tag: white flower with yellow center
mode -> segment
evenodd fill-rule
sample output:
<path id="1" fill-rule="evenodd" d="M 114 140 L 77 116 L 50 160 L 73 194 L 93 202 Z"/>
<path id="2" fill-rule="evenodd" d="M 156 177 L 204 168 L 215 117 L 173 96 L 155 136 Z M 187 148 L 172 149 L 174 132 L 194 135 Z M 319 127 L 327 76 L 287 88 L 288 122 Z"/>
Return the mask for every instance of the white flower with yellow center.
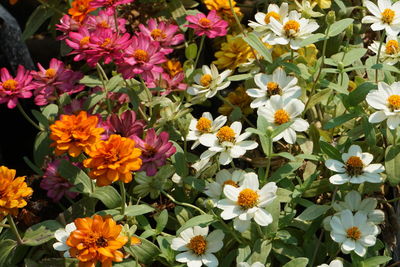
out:
<path id="1" fill-rule="evenodd" d="M 71 223 L 66 225 L 65 229 L 58 229 L 54 234 L 55 237 L 58 242 L 56 242 L 53 244 L 53 248 L 58 251 L 64 252 L 63 256 L 67 258 L 71 257 L 69 251 L 70 247 L 66 244 L 66 242 L 71 233 L 72 232 L 76 230 L 76 227 L 74 223 Z"/>
<path id="2" fill-rule="evenodd" d="M 342 153 L 342 158 L 343 162 L 333 159 L 329 159 L 325 162 L 325 166 L 329 169 L 338 173 L 328 178 L 332 184 L 339 185 L 349 182 L 355 184 L 360 184 L 364 182 L 376 183 L 380 183 L 382 180 L 380 173 L 384 172 L 384 166 L 378 163 L 376 164 L 371 164 L 373 159 L 373 155 L 369 153 L 363 153 L 361 149 L 358 145 L 353 145 L 349 147 L 348 153 Z"/>
<path id="3" fill-rule="evenodd" d="M 206 160 L 220 152 L 219 163 L 223 165 L 227 165 L 231 162 L 233 158 L 238 158 L 244 155 L 247 150 L 255 149 L 258 145 L 258 143 L 254 141 L 244 140 L 250 137 L 251 133 L 247 132 L 241 133 L 242 128 L 242 124 L 236 121 L 231 124 L 231 126 L 224 126 L 219 129 L 217 133 L 213 134 L 203 134 L 199 139 L 200 143 L 209 148 L 199 156 L 201 160 Z"/>
<path id="4" fill-rule="evenodd" d="M 276 197 L 277 187 L 275 183 L 273 182 L 268 183 L 259 190 L 259 183 L 258 176 L 254 173 L 246 173 L 243 183 L 239 188 L 231 185 L 226 185 L 223 190 L 226 199 L 218 201 L 217 207 L 223 210 L 220 216 L 225 220 L 234 219 L 234 227 L 238 232 L 243 232 L 249 228 L 252 218 L 259 226 L 266 226 L 272 223 L 273 219 L 272 215 L 264 209 L 264 208 L 272 203 Z"/>
<path id="5" fill-rule="evenodd" d="M 387 125 L 390 129 L 394 130 L 399 126 L 400 122 L 400 82 L 395 82 L 389 86 L 389 85 L 383 82 L 378 82 L 378 90 L 373 90 L 369 92 L 366 98 L 367 103 L 375 109 L 379 110 L 370 115 L 369 120 L 370 123 L 377 123 L 381 122 L 387 118 Z"/>
<path id="6" fill-rule="evenodd" d="M 235 170 L 231 172 L 225 169 L 219 171 L 216 175 L 216 180 L 217 181 L 206 184 L 206 188 L 204 193 L 211 198 L 211 199 L 215 204 L 221 197 L 223 192 L 223 188 L 227 185 L 231 185 L 235 187 L 239 187 L 242 183 L 244 179 L 246 172 L 242 170 Z"/>
<path id="7" fill-rule="evenodd" d="M 344 210 L 338 215 L 333 216 L 330 222 L 331 230 L 330 237 L 336 242 L 340 244 L 343 253 L 347 254 L 353 251 L 361 257 L 365 255 L 367 250 L 366 248 L 372 246 L 376 243 L 376 237 L 379 233 L 379 228 L 371 222 L 368 222 L 366 214 L 361 212 L 357 212 L 354 216 L 350 210 Z"/>
<path id="8" fill-rule="evenodd" d="M 278 44 L 285 45 L 289 44 L 292 49 L 296 50 L 302 47 L 301 46 L 300 43 L 305 39 L 311 36 L 314 31 L 318 29 L 319 25 L 314 21 L 301 17 L 301 14 L 294 10 L 289 13 L 290 14 L 281 21 L 276 20 L 275 18 L 271 17 L 270 24 L 271 29 L 274 34 L 270 35 L 268 39 L 262 40 L 272 45 Z"/>
<path id="9" fill-rule="evenodd" d="M 277 141 L 283 138 L 286 142 L 290 144 L 294 144 L 296 140 L 296 132 L 303 132 L 307 130 L 309 126 L 309 123 L 303 119 L 297 118 L 303 111 L 305 107 L 303 103 L 300 100 L 291 98 L 285 98 L 279 95 L 274 95 L 266 102 L 265 106 L 258 108 L 258 116 L 264 117 L 267 121 L 273 125 L 273 127 L 277 127 L 285 123 L 292 122 L 290 126 L 273 138 L 273 141 Z"/>
<path id="10" fill-rule="evenodd" d="M 387 63 L 389 65 L 394 65 L 398 62 L 400 61 L 400 52 L 399 41 L 397 37 L 398 36 L 388 36 L 386 39 L 386 43 L 381 46 L 380 60 L 383 62 Z M 377 54 L 380 46 L 380 42 L 374 41 L 368 48 L 376 54 Z"/>
<path id="11" fill-rule="evenodd" d="M 213 97 L 218 91 L 226 88 L 230 85 L 230 81 L 226 81 L 226 79 L 232 72 L 232 70 L 226 70 L 221 73 L 218 72 L 218 70 L 214 64 L 211 64 L 211 68 L 206 65 L 203 65 L 202 70 L 202 74 L 195 75 L 194 80 L 196 83 L 191 86 L 187 89 L 187 93 L 191 95 L 196 95 L 203 96 L 203 95 L 207 98 Z"/>
<path id="12" fill-rule="evenodd" d="M 312 2 L 312 3 L 308 0 L 302 0 L 300 4 L 297 0 L 295 0 L 295 2 L 298 8 L 297 9 L 298 11 L 302 13 L 303 16 L 307 18 L 311 17 L 313 17 L 311 18 L 325 16 L 322 13 L 314 11 L 313 10 L 318 3 L 317 1 Z"/>
<path id="13" fill-rule="evenodd" d="M 251 97 L 255 98 L 250 105 L 251 108 L 258 108 L 266 105 L 269 98 L 274 95 L 280 95 L 284 98 L 297 98 L 301 96 L 301 88 L 297 84 L 298 81 L 296 77 L 291 76 L 287 76 L 285 71 L 281 68 L 277 68 L 271 75 L 267 75 L 262 73 L 255 74 L 254 80 L 258 88 L 254 88 L 246 90 L 246 93 Z"/>
<path id="14" fill-rule="evenodd" d="M 327 264 L 318 265 L 317 267 L 343 267 L 343 262 L 339 260 L 334 260 L 332 261 L 331 261 L 329 265 Z"/>
<path id="15" fill-rule="evenodd" d="M 189 128 L 189 132 L 186 138 L 189 141 L 195 141 L 192 146 L 191 149 L 195 148 L 200 144 L 199 139 L 203 134 L 215 133 L 226 123 L 227 119 L 227 117 L 222 115 L 213 120 L 212 114 L 208 112 L 204 112 L 201 118 L 197 119 L 193 118 L 190 123 Z"/>
<path id="16" fill-rule="evenodd" d="M 171 249 L 182 252 L 176 256 L 176 261 L 183 263 L 186 263 L 188 267 L 199 267 L 203 265 L 203 264 L 210 267 L 218 267 L 218 260 L 213 253 L 218 252 L 223 246 L 224 233 L 220 230 L 215 230 L 209 234 L 209 228 L 207 227 L 203 228 L 198 226 L 193 226 L 195 227 L 186 229 L 180 233 L 180 237 L 175 238 L 172 240 Z"/>
<path id="17" fill-rule="evenodd" d="M 396 36 L 400 31 L 400 2 L 395 2 L 397 3 L 392 4 L 391 0 L 378 0 L 378 5 L 377 5 L 370 1 L 365 1 L 364 3 L 368 10 L 373 16 L 367 16 L 363 17 L 362 22 L 367 24 L 372 23 L 371 28 L 374 31 L 386 30 L 387 35 L 391 35 Z"/>

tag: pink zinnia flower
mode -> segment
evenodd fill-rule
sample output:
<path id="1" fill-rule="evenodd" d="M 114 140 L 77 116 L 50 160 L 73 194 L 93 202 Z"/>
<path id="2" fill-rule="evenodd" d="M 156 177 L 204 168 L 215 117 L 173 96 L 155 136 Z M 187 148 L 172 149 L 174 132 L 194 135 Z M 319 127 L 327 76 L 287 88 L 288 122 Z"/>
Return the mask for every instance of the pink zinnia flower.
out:
<path id="1" fill-rule="evenodd" d="M 103 10 L 99 12 L 97 16 L 93 15 L 87 15 L 83 23 L 83 26 L 87 27 L 91 32 L 96 30 L 99 29 L 109 29 L 115 32 L 116 32 L 115 20 L 113 14 L 114 16 L 113 11 L 110 15 L 105 12 Z M 124 33 L 126 32 L 125 23 L 126 25 L 126 20 L 122 18 L 117 18 L 118 27 L 119 33 Z"/>
<path id="2" fill-rule="evenodd" d="M 160 43 L 153 41 L 147 36 L 141 33 L 131 39 L 131 43 L 125 51 L 125 53 L 122 57 L 117 63 L 118 67 L 118 71 L 122 74 L 125 79 L 129 79 L 134 77 L 139 74 L 147 82 L 153 81 L 155 76 L 159 75 L 163 70 L 159 65 L 167 60 L 164 53 L 160 52 Z"/>
<path id="3" fill-rule="evenodd" d="M 127 110 L 120 115 L 114 114 L 108 117 L 108 119 L 103 123 L 101 127 L 105 129 L 105 134 L 107 137 L 113 134 L 118 134 L 124 137 L 127 137 L 133 139 L 134 136 L 142 136 L 144 127 L 146 125 L 144 120 L 137 120 L 135 111 Z"/>
<path id="4" fill-rule="evenodd" d="M 57 30 L 62 32 L 63 34 L 57 37 L 58 40 L 63 40 L 67 38 L 70 31 L 71 32 L 75 32 L 79 30 L 80 24 L 79 22 L 74 20 L 71 16 L 67 15 L 64 15 L 60 20 L 60 24 L 56 24 L 56 28 Z"/>
<path id="5" fill-rule="evenodd" d="M 153 82 L 145 84 L 150 88 L 160 87 L 164 89 L 165 90 L 161 92 L 161 95 L 167 95 L 171 93 L 172 92 L 179 91 L 183 91 L 187 89 L 188 85 L 182 82 L 185 78 L 185 76 L 183 72 L 179 72 L 179 73 L 172 76 L 168 75 L 170 74 L 163 72 L 161 78 Z"/>
<path id="6" fill-rule="evenodd" d="M 15 108 L 18 102 L 18 98 L 30 98 L 32 95 L 31 89 L 32 91 L 34 89 L 34 85 L 31 84 L 32 78 L 29 71 L 25 70 L 25 68 L 19 64 L 16 77 L 12 77 L 9 72 L 5 67 L 0 70 L 0 79 L 1 77 L 0 86 L 0 104 L 7 103 L 7 107 L 11 109 Z"/>
<path id="7" fill-rule="evenodd" d="M 85 27 L 80 27 L 78 32 L 69 32 L 68 37 L 68 39 L 65 39 L 66 44 L 72 48 L 73 48 L 73 51 L 69 54 L 72 55 L 77 55 L 74 57 L 74 61 L 79 61 L 85 59 L 86 59 L 87 55 L 86 52 L 90 47 L 90 38 L 91 36 L 89 30 Z"/>
<path id="8" fill-rule="evenodd" d="M 76 98 L 71 101 L 71 102 L 63 107 L 63 114 L 70 115 L 78 115 L 80 111 L 85 110 L 84 107 L 84 105 L 87 99 L 87 97 L 83 97 L 83 98 L 76 99 Z M 90 113 L 89 111 L 88 113 Z"/>
<path id="9" fill-rule="evenodd" d="M 49 68 L 45 69 L 39 62 L 38 65 L 39 71 L 33 71 L 31 72 L 34 79 L 33 83 L 36 88 L 34 93 L 35 95 L 35 104 L 41 106 L 46 105 L 50 102 L 56 100 L 56 98 L 64 93 L 73 94 L 81 91 L 84 89 L 84 85 L 78 84 L 79 80 L 83 78 L 83 73 L 73 71 L 69 69 L 66 69 L 63 62 L 55 58 L 52 58 L 49 64 Z"/>
<path id="10" fill-rule="evenodd" d="M 176 148 L 174 147 L 172 142 L 169 142 L 169 134 L 166 132 L 161 132 L 158 136 L 153 128 L 147 131 L 145 139 L 143 140 L 138 137 L 133 137 L 136 142 L 136 146 L 142 150 L 142 154 L 140 157 L 142 160 L 142 164 L 141 171 L 146 171 L 146 176 L 153 176 L 157 173 L 157 169 L 162 166 L 166 164 L 166 159 L 173 155 L 176 151 Z"/>
<path id="11" fill-rule="evenodd" d="M 54 202 L 58 202 L 64 195 L 70 198 L 74 198 L 79 194 L 76 192 L 72 192 L 68 190 L 74 187 L 74 185 L 64 178 L 58 174 L 58 167 L 62 159 L 57 159 L 47 165 L 46 169 L 40 184 L 41 188 L 47 191 L 47 196 L 53 200 Z"/>
<path id="12" fill-rule="evenodd" d="M 228 23 L 220 18 L 217 14 L 215 10 L 211 10 L 207 16 L 207 18 L 203 13 L 199 13 L 195 15 L 190 15 L 186 16 L 186 20 L 192 24 L 186 25 L 186 27 L 193 28 L 196 35 L 200 36 L 205 35 L 210 38 L 214 38 L 220 36 L 226 36 L 227 32 Z"/>
<path id="13" fill-rule="evenodd" d="M 180 28 L 176 25 L 162 21 L 157 23 L 156 19 L 152 18 L 147 21 L 147 27 L 142 24 L 138 25 L 141 32 L 150 37 L 155 41 L 159 42 L 164 49 L 166 54 L 173 52 L 171 46 L 179 44 L 184 41 L 184 34 L 175 34 Z"/>
<path id="14" fill-rule="evenodd" d="M 132 2 L 135 0 L 91 0 L 90 5 L 93 8 L 99 8 L 103 7 L 106 8 L 106 12 L 110 15 L 112 15 L 115 9 L 118 5 L 127 4 Z"/>

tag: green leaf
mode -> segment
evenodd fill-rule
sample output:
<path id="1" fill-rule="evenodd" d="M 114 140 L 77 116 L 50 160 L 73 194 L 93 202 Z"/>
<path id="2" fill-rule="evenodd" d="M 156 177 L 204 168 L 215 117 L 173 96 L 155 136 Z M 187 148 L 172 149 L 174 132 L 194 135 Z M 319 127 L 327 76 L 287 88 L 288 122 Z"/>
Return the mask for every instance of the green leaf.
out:
<path id="1" fill-rule="evenodd" d="M 318 42 L 326 39 L 325 34 L 319 33 L 315 34 L 314 34 L 309 37 L 305 39 L 300 43 L 300 47 L 302 47 L 306 46 L 310 44 L 316 43 Z"/>
<path id="2" fill-rule="evenodd" d="M 191 227 L 198 226 L 203 227 L 207 226 L 212 223 L 216 221 L 213 215 L 205 214 L 191 218 L 183 225 L 177 230 L 177 235 L 178 235 L 184 230 Z"/>
<path id="3" fill-rule="evenodd" d="M 186 17 L 187 13 L 185 8 L 180 0 L 171 0 L 168 4 L 168 8 L 171 15 L 175 20 L 182 31 L 185 32 L 188 28 L 183 26 L 186 22 L 187 24 Z"/>
<path id="4" fill-rule="evenodd" d="M 49 127 L 49 122 L 47 118 L 40 112 L 36 110 L 31 110 L 31 112 L 36 119 L 39 123 L 40 128 L 45 129 Z"/>
<path id="5" fill-rule="evenodd" d="M 153 210 L 155 209 L 150 206 L 143 204 L 140 205 L 136 205 L 128 206 L 125 211 L 125 215 L 128 216 L 132 217 L 140 215 L 151 212 L 155 211 Z"/>
<path id="6" fill-rule="evenodd" d="M 52 149 L 50 146 L 52 142 L 47 132 L 39 132 L 36 138 L 34 145 L 34 154 L 33 152 L 34 163 L 38 166 L 43 166 L 44 160 L 45 157 L 51 153 Z"/>
<path id="7" fill-rule="evenodd" d="M 327 205 L 313 205 L 311 206 L 306 208 L 297 218 L 301 220 L 313 220 L 326 213 L 331 207 Z"/>
<path id="8" fill-rule="evenodd" d="M 185 55 L 187 59 L 193 59 L 191 60 L 195 59 L 198 51 L 197 51 L 198 49 L 196 43 L 192 43 L 188 45 L 185 50 Z"/>
<path id="9" fill-rule="evenodd" d="M 363 56 L 364 56 L 367 50 L 368 49 L 362 48 L 353 48 L 348 52 L 346 53 L 342 62 L 344 66 L 347 66 L 351 64 L 362 57 Z"/>
<path id="10" fill-rule="evenodd" d="M 336 127 L 339 126 L 352 119 L 358 117 L 358 115 L 354 113 L 350 113 L 352 114 L 344 114 L 340 116 L 334 118 L 328 121 L 323 127 L 323 129 L 328 130 Z"/>
<path id="11" fill-rule="evenodd" d="M 375 267 L 380 265 L 386 263 L 392 259 L 391 257 L 385 256 L 376 256 L 367 259 L 361 262 L 362 266 L 365 267 Z"/>
<path id="12" fill-rule="evenodd" d="M 39 5 L 31 15 L 26 23 L 25 28 L 25 29 L 22 34 L 22 40 L 24 41 L 33 35 L 47 19 L 54 15 L 54 11 L 52 9 L 48 8 L 43 5 Z"/>
<path id="13" fill-rule="evenodd" d="M 89 95 L 89 97 L 87 99 L 84 104 L 84 110 L 86 110 L 90 109 L 96 105 L 96 104 L 105 99 L 106 93 L 102 91 Z"/>
<path id="14" fill-rule="evenodd" d="M 332 92 L 332 89 L 328 88 L 326 88 L 311 96 L 310 96 L 311 98 L 308 105 L 307 110 L 313 107 L 318 103 L 320 103 L 327 99 L 327 98 L 331 96 Z"/>
<path id="15" fill-rule="evenodd" d="M 245 73 L 247 74 L 242 74 L 230 76 L 228 78 L 229 81 L 240 81 L 249 79 L 253 77 L 253 75 L 249 73 Z"/>
<path id="16" fill-rule="evenodd" d="M 322 152 L 326 154 L 329 158 L 334 159 L 340 161 L 341 161 L 341 153 L 334 147 L 328 143 L 323 141 L 320 141 L 320 147 Z"/>
<path id="17" fill-rule="evenodd" d="M 132 256 L 137 258 L 139 262 L 144 263 L 149 263 L 155 260 L 156 258 L 161 252 L 159 248 L 151 242 L 145 239 L 140 238 L 141 242 L 143 242 L 139 245 L 127 246 L 124 247 L 127 252 Z"/>
<path id="18" fill-rule="evenodd" d="M 393 186 L 395 186 L 400 183 L 400 167 L 399 169 L 400 163 L 400 146 L 396 146 L 390 145 L 386 148 L 385 155 L 385 169 L 389 183 Z"/>
<path id="19" fill-rule="evenodd" d="M 302 166 L 303 163 L 299 161 L 300 162 L 296 161 L 297 162 L 290 162 L 284 165 L 278 169 L 273 173 L 269 179 L 269 181 L 278 182 L 284 178 L 286 178 L 295 171 Z"/>
<path id="20" fill-rule="evenodd" d="M 268 50 L 264 44 L 255 33 L 251 32 L 246 38 L 244 35 L 243 39 L 260 54 L 264 59 L 270 63 L 272 63 L 273 62 L 271 54 Z"/>
<path id="21" fill-rule="evenodd" d="M 63 227 L 61 224 L 54 220 L 48 220 L 34 225 L 27 229 L 24 235 L 23 240 L 24 244 L 30 246 L 37 246 L 45 243 L 54 238 L 54 232 L 59 229 Z"/>
<path id="22" fill-rule="evenodd" d="M 349 106 L 356 106 L 363 101 L 364 101 L 368 93 L 372 90 L 377 88 L 376 84 L 374 84 L 370 82 L 365 82 L 360 85 L 348 95 L 347 101 L 346 101 Z"/>
<path id="23" fill-rule="evenodd" d="M 167 224 L 168 220 L 168 212 L 167 210 L 163 210 L 156 219 L 157 225 L 156 224 L 156 229 L 159 233 L 163 231 L 163 230 Z"/>
<path id="24" fill-rule="evenodd" d="M 292 260 L 284 265 L 282 266 L 285 267 L 306 267 L 308 263 L 308 258 L 300 257 L 301 258 L 297 258 Z"/>
<path id="25" fill-rule="evenodd" d="M 157 239 L 157 241 L 161 251 L 161 255 L 160 256 L 166 259 L 172 266 L 172 262 L 173 264 L 175 260 L 175 252 L 171 248 L 172 239 L 175 237 L 170 237 L 158 236 Z"/>
<path id="26" fill-rule="evenodd" d="M 338 35 L 346 30 L 347 27 L 353 23 L 354 19 L 348 18 L 347 18 L 336 22 L 331 25 L 330 30 L 328 34 L 331 37 Z"/>
<path id="27" fill-rule="evenodd" d="M 122 200 L 120 195 L 116 189 L 112 186 L 104 186 L 102 187 L 98 187 L 94 190 L 96 191 L 90 195 L 90 197 L 98 199 L 109 209 L 113 209 L 121 206 L 121 202 Z"/>
<path id="28" fill-rule="evenodd" d="M 82 170 L 79 168 L 75 166 L 68 161 L 66 160 L 62 160 L 58 168 L 58 172 L 59 172 L 61 176 L 65 178 L 75 185 L 77 190 L 82 193 L 92 193 L 92 182 L 88 175 Z"/>
<path id="29" fill-rule="evenodd" d="M 81 84 L 83 84 L 89 87 L 101 86 L 103 85 L 101 80 L 98 77 L 94 76 L 90 76 L 86 75 L 78 82 Z"/>
<path id="30" fill-rule="evenodd" d="M 294 122 L 295 121 L 292 121 L 282 124 L 275 128 L 274 129 L 271 135 L 271 138 L 273 138 L 277 136 L 292 125 Z"/>
<path id="31" fill-rule="evenodd" d="M 8 263 L 10 254 L 12 253 L 17 246 L 17 242 L 13 240 L 10 239 L 0 240 L 0 266 L 9 266 Z"/>

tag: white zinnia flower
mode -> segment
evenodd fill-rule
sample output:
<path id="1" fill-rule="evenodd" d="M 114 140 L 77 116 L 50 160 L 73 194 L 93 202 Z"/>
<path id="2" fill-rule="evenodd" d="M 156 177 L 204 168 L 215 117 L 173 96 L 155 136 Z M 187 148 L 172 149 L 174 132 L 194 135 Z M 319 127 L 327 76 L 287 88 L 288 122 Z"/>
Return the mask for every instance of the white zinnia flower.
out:
<path id="1" fill-rule="evenodd" d="M 189 128 L 189 132 L 186 138 L 190 141 L 195 141 L 192 146 L 191 149 L 195 148 L 200 144 L 199 139 L 203 134 L 210 133 L 215 133 L 226 123 L 227 119 L 227 117 L 222 115 L 213 120 L 212 114 L 208 112 L 204 112 L 201 118 L 197 120 L 197 119 L 193 118 L 190 123 Z"/>
<path id="2" fill-rule="evenodd" d="M 273 182 L 268 183 L 259 190 L 259 181 L 257 175 L 254 173 L 247 173 L 242 185 L 239 187 L 235 187 L 231 185 L 226 185 L 223 190 L 226 199 L 218 201 L 217 207 L 223 210 L 221 217 L 225 220 L 234 219 L 234 228 L 240 232 L 243 232 L 250 227 L 251 219 L 261 226 L 266 226 L 273 222 L 272 215 L 264 209 L 264 208 L 272 203 L 276 197 L 277 187 L 275 183 Z"/>
<path id="3" fill-rule="evenodd" d="M 318 4 L 316 1 L 312 3 L 311 4 L 309 0 L 302 0 L 301 3 L 301 4 L 296 0 L 295 1 L 295 2 L 298 8 L 297 10 L 302 13 L 303 16 L 307 18 L 312 17 L 320 17 L 325 15 L 319 12 L 313 11 L 314 7 Z"/>
<path id="4" fill-rule="evenodd" d="M 343 253 L 347 254 L 353 251 L 361 257 L 365 255 L 367 249 L 366 248 L 374 245 L 376 241 L 376 237 L 379 233 L 379 228 L 371 222 L 367 222 L 367 218 L 366 214 L 361 212 L 357 212 L 354 216 L 350 210 L 344 210 L 338 215 L 333 216 L 330 222 L 330 225 L 332 230 L 330 235 L 333 240 L 341 245 L 341 249 Z"/>
<path id="5" fill-rule="evenodd" d="M 362 23 L 372 23 L 371 28 L 374 31 L 379 31 L 384 29 L 388 35 L 397 35 L 400 31 L 400 2 L 393 3 L 392 5 L 391 0 L 378 0 L 378 5 L 377 5 L 370 1 L 364 1 L 365 5 L 369 11 L 374 16 L 366 16 L 362 18 Z"/>
<path id="6" fill-rule="evenodd" d="M 58 229 L 54 234 L 55 237 L 58 242 L 53 243 L 53 247 L 55 250 L 64 252 L 63 256 L 67 258 L 67 257 L 71 257 L 69 251 L 70 247 L 66 244 L 66 242 L 71 233 L 76 230 L 76 227 L 74 223 L 71 223 L 66 225 L 65 229 Z"/>
<path id="7" fill-rule="evenodd" d="M 183 251 L 183 253 L 178 254 L 176 257 L 176 261 L 183 263 L 186 263 L 188 267 L 199 267 L 203 265 L 203 264 L 210 267 L 214 267 L 218 266 L 218 260 L 213 253 L 218 252 L 223 246 L 223 242 L 224 234 L 222 230 L 215 230 L 209 234 L 209 228 L 207 227 L 203 228 L 198 226 L 193 226 L 195 227 L 186 229 L 180 233 L 180 237 L 175 238 L 172 240 L 171 249 L 178 251 Z"/>
<path id="8" fill-rule="evenodd" d="M 237 267 L 265 267 L 265 265 L 260 262 L 255 262 L 252 264 L 251 265 L 245 262 L 241 262 L 237 264 Z"/>
<path id="9" fill-rule="evenodd" d="M 230 127 L 228 126 L 224 126 L 218 130 L 217 134 L 203 134 L 199 140 L 201 144 L 208 147 L 208 150 L 202 153 L 200 157 L 201 161 L 207 159 L 213 156 L 218 153 L 220 153 L 219 158 L 219 163 L 223 165 L 227 165 L 231 162 L 233 158 L 238 158 L 244 155 L 247 150 L 255 149 L 258 145 L 258 143 L 254 141 L 246 141 L 246 139 L 252 134 L 248 132 L 241 133 L 242 128 L 242 124 L 236 121 L 232 123 Z"/>
<path id="10" fill-rule="evenodd" d="M 290 144 L 294 144 L 296 140 L 296 132 L 303 132 L 307 130 L 309 126 L 309 123 L 303 119 L 295 117 L 300 116 L 306 106 L 299 100 L 290 98 L 285 98 L 279 95 L 274 95 L 266 102 L 265 106 L 259 108 L 257 113 L 264 118 L 275 127 L 277 127 L 282 124 L 290 122 L 293 122 L 289 127 L 273 138 L 273 141 L 277 141 L 283 138 L 286 142 Z"/>
<path id="11" fill-rule="evenodd" d="M 242 170 L 235 170 L 231 172 L 225 169 L 219 171 L 216 175 L 216 180 L 217 181 L 206 184 L 206 188 L 204 193 L 209 196 L 214 203 L 215 203 L 220 199 L 223 192 L 223 188 L 227 185 L 231 185 L 237 187 L 239 187 L 244 179 L 246 174 L 246 172 Z"/>
<path id="12" fill-rule="evenodd" d="M 305 39 L 311 36 L 312 32 L 314 32 L 319 26 L 315 21 L 311 21 L 308 19 L 301 17 L 301 14 L 294 10 L 289 13 L 289 15 L 284 18 L 282 22 L 280 22 L 271 16 L 270 26 L 273 33 L 266 42 L 272 45 L 278 44 L 285 45 L 290 44 L 291 49 L 297 50 L 297 49 L 301 48 L 300 43 Z"/>
<path id="13" fill-rule="evenodd" d="M 254 80 L 256 84 L 259 88 L 255 88 L 246 90 L 246 93 L 250 96 L 256 99 L 251 102 L 250 107 L 253 108 L 258 108 L 265 105 L 270 97 L 273 95 L 280 95 L 284 98 L 298 98 L 301 94 L 301 88 L 297 84 L 297 78 L 292 76 L 287 76 L 285 71 L 281 68 L 277 68 L 272 74 L 273 75 L 268 75 L 261 73 L 255 75 Z"/>
<path id="14" fill-rule="evenodd" d="M 343 267 L 343 262 L 339 260 L 333 260 L 329 265 L 327 264 L 318 265 L 317 267 Z"/>
<path id="15" fill-rule="evenodd" d="M 400 122 L 400 82 L 395 82 L 389 86 L 389 85 L 383 82 L 378 82 L 378 90 L 373 90 L 369 92 L 366 98 L 367 103 L 375 109 L 379 110 L 370 115 L 369 120 L 370 123 L 377 123 L 381 122 L 387 118 L 387 125 L 390 129 L 394 130 L 399 126 Z"/>
<path id="16" fill-rule="evenodd" d="M 232 70 L 226 70 L 219 74 L 218 70 L 214 64 L 211 64 L 211 68 L 206 65 L 203 65 L 202 70 L 202 74 L 197 74 L 194 78 L 195 84 L 194 84 L 186 90 L 191 95 L 203 95 L 208 98 L 214 97 L 218 91 L 226 88 L 230 85 L 230 81 L 225 81 L 228 76 L 232 73 Z"/>
<path id="17" fill-rule="evenodd" d="M 380 61 L 387 63 L 389 65 L 394 65 L 398 62 L 400 61 L 400 53 L 399 42 L 397 36 L 388 36 L 386 39 L 386 44 L 381 45 Z M 374 41 L 368 48 L 376 54 L 378 54 L 379 46 L 380 46 L 380 42 Z"/>
<path id="18" fill-rule="evenodd" d="M 382 179 L 380 173 L 384 171 L 384 166 L 378 163 L 376 164 L 370 164 L 373 159 L 373 155 L 369 153 L 363 153 L 361 149 L 358 145 L 352 145 L 349 149 L 348 153 L 343 153 L 342 156 L 343 163 L 337 160 L 329 159 L 325 162 L 325 166 L 329 169 L 333 171 L 339 173 L 330 177 L 329 179 L 332 184 L 339 185 L 343 184 L 348 182 L 356 184 L 360 184 L 364 182 L 376 183 L 380 183 Z"/>

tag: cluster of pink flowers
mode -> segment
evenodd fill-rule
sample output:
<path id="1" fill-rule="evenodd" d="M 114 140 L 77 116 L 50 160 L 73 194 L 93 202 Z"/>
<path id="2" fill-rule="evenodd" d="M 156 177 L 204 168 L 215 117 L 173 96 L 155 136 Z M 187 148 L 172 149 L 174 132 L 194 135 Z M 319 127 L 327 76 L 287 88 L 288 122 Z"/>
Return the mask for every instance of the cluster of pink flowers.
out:
<path id="1" fill-rule="evenodd" d="M 190 15 L 186 16 L 186 19 L 190 24 L 185 26 L 194 29 L 194 33 L 199 36 L 205 35 L 209 38 L 215 38 L 219 36 L 226 36 L 227 32 L 228 23 L 220 18 L 217 14 L 215 10 L 211 10 L 207 16 L 203 13 L 199 13 L 195 15 Z"/>

